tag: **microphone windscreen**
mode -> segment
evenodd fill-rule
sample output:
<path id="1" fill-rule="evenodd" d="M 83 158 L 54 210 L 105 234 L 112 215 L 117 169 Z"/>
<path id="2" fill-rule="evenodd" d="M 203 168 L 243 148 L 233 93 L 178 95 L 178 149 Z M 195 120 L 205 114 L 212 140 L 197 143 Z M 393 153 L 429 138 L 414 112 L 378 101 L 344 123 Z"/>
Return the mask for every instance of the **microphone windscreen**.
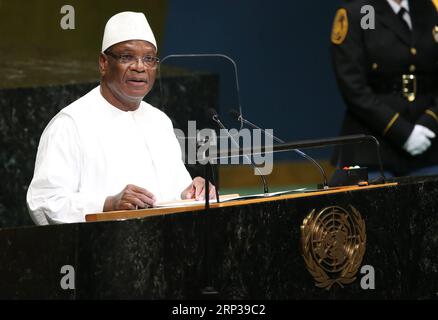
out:
<path id="1" fill-rule="evenodd" d="M 229 115 L 234 118 L 238 120 L 239 120 L 241 115 L 239 111 L 238 113 L 238 111 L 234 109 L 230 109 L 229 111 Z"/>
<path id="2" fill-rule="evenodd" d="M 218 117 L 218 115 L 215 109 L 211 108 L 209 108 L 208 110 L 207 108 L 206 114 L 209 119 L 214 119 L 212 118 Z"/>

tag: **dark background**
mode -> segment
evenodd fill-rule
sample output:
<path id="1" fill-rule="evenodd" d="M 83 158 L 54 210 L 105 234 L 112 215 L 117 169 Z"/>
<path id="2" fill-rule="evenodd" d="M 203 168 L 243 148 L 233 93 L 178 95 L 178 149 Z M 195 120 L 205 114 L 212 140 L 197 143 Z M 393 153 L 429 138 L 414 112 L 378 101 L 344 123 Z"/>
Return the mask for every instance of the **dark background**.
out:
<path id="1" fill-rule="evenodd" d="M 333 75 L 329 53 L 331 27 L 333 18 L 340 1 L 335 0 L 301 1 L 224 0 L 202 1 L 169 1 L 161 54 L 185 53 L 220 52 L 234 58 L 238 66 L 242 107 L 246 117 L 267 128 L 273 128 L 276 134 L 286 140 L 304 139 L 337 135 L 342 118 L 343 106 Z"/>

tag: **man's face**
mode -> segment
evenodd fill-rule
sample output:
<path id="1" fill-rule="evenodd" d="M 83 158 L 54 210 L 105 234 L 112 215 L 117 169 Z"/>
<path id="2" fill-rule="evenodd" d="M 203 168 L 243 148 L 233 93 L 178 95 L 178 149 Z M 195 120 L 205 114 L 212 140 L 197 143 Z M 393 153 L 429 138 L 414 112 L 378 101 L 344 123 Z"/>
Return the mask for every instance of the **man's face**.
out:
<path id="1" fill-rule="evenodd" d="M 101 54 L 99 61 L 100 70 L 102 78 L 102 86 L 107 88 L 111 97 L 106 97 L 110 102 L 127 106 L 138 105 L 146 94 L 152 89 L 156 75 L 156 69 L 151 69 L 139 59 L 131 63 L 121 61 L 120 56 L 133 56 L 139 58 L 146 56 L 156 56 L 156 49 L 151 43 L 141 40 L 131 40 L 116 44 L 107 49 L 107 54 Z"/>

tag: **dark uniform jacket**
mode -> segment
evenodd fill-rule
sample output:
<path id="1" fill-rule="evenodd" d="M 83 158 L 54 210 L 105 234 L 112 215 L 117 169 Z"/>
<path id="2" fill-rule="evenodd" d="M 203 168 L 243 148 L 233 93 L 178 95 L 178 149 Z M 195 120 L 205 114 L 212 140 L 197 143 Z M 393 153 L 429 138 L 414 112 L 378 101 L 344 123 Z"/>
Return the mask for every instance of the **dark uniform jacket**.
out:
<path id="1" fill-rule="evenodd" d="M 385 0 L 358 0 L 345 2 L 344 6 L 338 10 L 333 26 L 332 37 L 332 59 L 339 88 L 346 103 L 347 109 L 342 127 L 341 135 L 356 134 L 360 133 L 373 135 L 380 141 L 381 151 L 385 169 L 391 170 L 398 176 L 417 168 L 432 165 L 438 165 L 438 9 L 431 0 L 409 0 L 410 14 L 413 27 L 412 32 L 407 28 Z M 374 147 L 369 143 L 342 147 L 335 152 L 334 164 L 349 165 L 376 166 L 377 160 Z M 432 140 L 432 146 L 422 155 L 413 157 L 403 150 L 403 146 L 416 124 L 420 124 L 427 127 L 437 134 L 436 138 Z M 371 5 L 375 10 L 375 29 L 362 29 L 361 21 L 368 11 L 361 14 L 361 8 L 366 5 Z M 406 81 L 403 85 L 403 74 Z"/>

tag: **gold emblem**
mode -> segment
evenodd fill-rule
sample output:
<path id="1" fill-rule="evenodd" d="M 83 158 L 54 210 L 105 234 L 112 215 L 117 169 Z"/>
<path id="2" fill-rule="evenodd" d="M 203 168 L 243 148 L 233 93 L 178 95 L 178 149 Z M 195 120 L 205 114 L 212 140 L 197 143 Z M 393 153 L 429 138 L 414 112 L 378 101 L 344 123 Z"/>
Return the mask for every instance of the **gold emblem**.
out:
<path id="1" fill-rule="evenodd" d="M 437 11 L 438 11 L 438 0 L 432 0 L 433 3 Z"/>
<path id="2" fill-rule="evenodd" d="M 347 11 L 342 8 L 337 11 L 334 21 L 332 29 L 331 39 L 332 43 L 337 44 L 337 45 L 342 44 L 346 37 L 348 32 L 348 22 Z"/>
<path id="3" fill-rule="evenodd" d="M 315 279 L 317 287 L 324 288 L 328 290 L 336 283 L 341 286 L 352 283 L 356 278 L 355 276 L 361 264 L 365 252 L 366 240 L 366 234 L 365 223 L 360 214 L 355 208 L 351 206 L 351 214 L 343 208 L 335 206 L 325 208 L 315 215 L 315 208 L 310 213 L 304 220 L 301 229 L 301 237 L 302 253 L 308 270 Z"/>
<path id="4" fill-rule="evenodd" d="M 436 43 L 437 42 L 438 44 L 438 26 L 435 26 L 432 30 L 433 37 Z"/>

